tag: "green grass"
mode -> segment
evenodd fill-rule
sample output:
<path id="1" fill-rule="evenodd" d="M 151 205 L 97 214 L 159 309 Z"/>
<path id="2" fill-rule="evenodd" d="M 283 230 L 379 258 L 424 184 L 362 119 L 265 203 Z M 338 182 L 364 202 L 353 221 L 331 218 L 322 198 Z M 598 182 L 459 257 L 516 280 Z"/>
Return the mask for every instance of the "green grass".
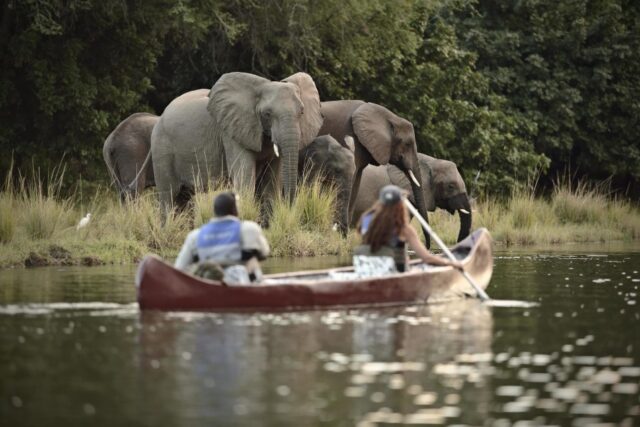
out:
<path id="1" fill-rule="evenodd" d="M 0 243 L 6 243 L 11 242 L 15 233 L 16 225 L 14 214 L 15 205 L 12 194 L 2 193 L 0 196 Z"/>
<path id="2" fill-rule="evenodd" d="M 558 182 L 549 198 L 533 198 L 533 191 L 521 191 L 514 193 L 508 201 L 502 203 L 487 197 L 475 204 L 473 211 L 473 228 L 482 227 L 489 229 L 496 243 L 506 245 L 542 245 L 581 242 L 601 242 L 619 240 L 630 240 L 640 238 L 640 211 L 628 201 L 610 197 L 604 185 L 590 187 L 582 182 L 573 188 L 565 182 Z M 458 218 L 443 211 L 438 211 L 430 216 L 434 228 L 448 244 L 454 243 L 458 230 Z"/>
<path id="3" fill-rule="evenodd" d="M 59 190 L 63 172 L 59 170 L 42 180 L 35 172 L 29 179 L 20 178 L 15 186 L 6 181 L 0 194 L 0 267 L 24 264 L 27 258 L 53 264 L 74 263 L 132 263 L 151 251 L 167 258 L 174 258 L 189 230 L 206 222 L 212 214 L 212 202 L 216 194 L 229 188 L 225 183 L 214 185 L 196 194 L 191 207 L 183 213 L 170 216 L 165 225 L 161 222 L 158 203 L 153 192 L 147 192 L 131 203 L 121 204 L 111 188 L 101 188 L 89 200 L 79 191 L 63 196 Z M 590 187 L 582 183 L 576 187 L 556 182 L 556 188 L 548 198 L 533 198 L 533 191 L 519 191 L 504 203 L 486 197 L 473 206 L 473 228 L 485 227 L 490 230 L 497 244 L 510 245 L 553 244 L 636 239 L 640 238 L 640 212 L 626 200 L 610 197 L 604 186 Z M 299 187 L 298 197 L 292 204 L 279 197 L 271 201 L 272 216 L 265 234 L 270 243 L 273 256 L 348 255 L 359 239 L 353 230 L 346 239 L 333 229 L 334 192 L 323 189 L 318 181 L 309 179 Z M 454 243 L 459 229 L 459 216 L 438 211 L 428 216 L 432 226 L 448 245 Z M 259 222 L 260 206 L 252 197 L 244 196 L 239 200 L 240 217 Z M 76 231 L 76 223 L 88 212 L 93 214 L 88 227 Z"/>

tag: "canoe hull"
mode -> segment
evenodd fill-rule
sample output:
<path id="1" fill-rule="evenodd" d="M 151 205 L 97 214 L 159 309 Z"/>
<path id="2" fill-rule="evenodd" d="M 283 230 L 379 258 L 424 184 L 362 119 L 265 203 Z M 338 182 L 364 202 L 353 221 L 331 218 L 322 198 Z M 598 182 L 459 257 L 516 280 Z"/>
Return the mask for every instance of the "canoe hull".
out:
<path id="1" fill-rule="evenodd" d="M 136 278 L 138 289 L 138 301 L 141 309 L 176 310 L 246 311 L 296 310 L 343 306 L 363 306 L 425 303 L 437 299 L 458 298 L 465 295 L 473 295 L 473 289 L 459 272 L 449 267 L 435 267 L 427 271 L 415 271 L 375 278 L 348 280 L 311 280 L 310 277 L 322 277 L 323 271 L 280 274 L 264 276 L 279 284 L 231 286 L 218 282 L 201 279 L 175 269 L 157 257 L 152 255 L 144 258 L 140 264 Z M 491 277 L 493 264 L 490 235 L 486 229 L 480 229 L 451 249 L 467 249 L 468 255 L 463 261 L 466 270 L 481 288 L 486 288 Z M 349 271 L 348 267 L 333 271 Z"/>

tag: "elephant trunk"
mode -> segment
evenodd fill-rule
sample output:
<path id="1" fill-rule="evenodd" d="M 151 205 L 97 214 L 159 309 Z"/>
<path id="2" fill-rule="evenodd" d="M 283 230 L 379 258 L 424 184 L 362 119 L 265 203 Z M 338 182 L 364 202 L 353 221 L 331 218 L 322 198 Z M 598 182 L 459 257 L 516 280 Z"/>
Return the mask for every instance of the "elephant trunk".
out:
<path id="1" fill-rule="evenodd" d="M 424 196 L 423 189 L 417 185 L 415 181 L 410 177 L 412 172 L 416 179 L 419 183 L 423 183 L 420 169 L 416 168 L 415 170 L 409 169 L 406 172 L 407 177 L 409 180 L 414 197 L 416 207 L 418 211 L 427 222 L 428 220 L 428 215 Z M 424 235 L 425 239 L 425 244 L 427 248 L 430 248 L 430 236 L 426 230 L 423 230 Z"/>
<path id="2" fill-rule="evenodd" d="M 453 213 L 457 209 L 460 219 L 460 228 L 457 241 L 459 242 L 468 236 L 470 232 L 472 224 L 472 212 L 469 199 L 467 193 L 462 193 L 449 199 L 448 204 L 448 210 Z"/>
<path id="3" fill-rule="evenodd" d="M 285 131 L 281 133 L 282 137 L 274 139 L 279 149 L 279 153 L 281 160 L 281 175 L 284 191 L 284 195 L 289 201 L 293 200 L 296 194 L 297 184 L 298 160 L 298 153 L 300 145 L 300 131 L 293 121 L 286 121 L 283 127 Z"/>

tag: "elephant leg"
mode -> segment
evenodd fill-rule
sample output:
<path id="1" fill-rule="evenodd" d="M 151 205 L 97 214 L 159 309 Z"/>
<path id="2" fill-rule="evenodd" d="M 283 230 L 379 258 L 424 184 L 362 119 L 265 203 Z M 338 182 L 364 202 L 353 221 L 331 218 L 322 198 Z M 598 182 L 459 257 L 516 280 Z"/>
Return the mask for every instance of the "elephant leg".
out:
<path id="1" fill-rule="evenodd" d="M 338 184 L 338 192 L 336 200 L 336 222 L 338 223 L 339 229 L 343 237 L 347 237 L 348 228 L 350 221 L 349 202 L 352 190 L 350 184 L 349 186 L 347 182 L 343 184 Z"/>
<path id="2" fill-rule="evenodd" d="M 424 193 L 422 188 L 417 186 L 408 176 L 407 178 L 411 187 L 414 198 L 414 205 L 416 208 L 425 211 L 422 215 L 424 219 L 427 223 L 429 222 L 426 207 Z M 431 242 L 431 237 L 427 230 L 423 228 L 423 233 L 424 237 L 425 245 L 430 250 Z"/>
<path id="3" fill-rule="evenodd" d="M 189 186 L 182 185 L 176 194 L 174 198 L 176 207 L 179 212 L 183 212 L 188 209 L 188 210 L 192 210 L 193 206 L 191 202 L 194 195 L 195 195 L 195 191 L 193 187 Z"/>
<path id="4" fill-rule="evenodd" d="M 179 181 L 173 171 L 172 156 L 167 155 L 154 159 L 153 168 L 157 186 L 157 193 L 160 205 L 160 213 L 163 225 L 164 224 L 168 215 L 170 215 L 173 207 L 174 196 L 179 191 L 180 187 Z"/>
<path id="5" fill-rule="evenodd" d="M 232 140 L 228 144 L 226 140 L 224 146 L 226 163 L 234 190 L 239 194 L 255 196 L 256 184 L 256 159 L 254 153 L 239 146 Z"/>
<path id="6" fill-rule="evenodd" d="M 273 207 L 273 201 L 277 199 L 280 195 L 279 192 L 281 187 L 280 180 L 280 157 L 275 157 L 258 167 L 259 171 L 256 183 L 256 196 L 260 203 L 261 212 L 260 213 L 262 224 L 266 227 L 268 227 Z"/>
<path id="7" fill-rule="evenodd" d="M 158 197 L 160 205 L 160 209 L 161 221 L 163 225 L 166 223 L 167 216 L 172 214 L 173 198 L 171 187 L 167 190 L 161 189 L 161 187 L 158 187 Z"/>
<path id="8" fill-rule="evenodd" d="M 358 193 L 363 170 L 365 168 L 357 168 L 354 174 L 351 190 L 351 194 L 349 200 L 349 221 L 347 222 L 352 222 L 356 204 L 356 200 Z"/>

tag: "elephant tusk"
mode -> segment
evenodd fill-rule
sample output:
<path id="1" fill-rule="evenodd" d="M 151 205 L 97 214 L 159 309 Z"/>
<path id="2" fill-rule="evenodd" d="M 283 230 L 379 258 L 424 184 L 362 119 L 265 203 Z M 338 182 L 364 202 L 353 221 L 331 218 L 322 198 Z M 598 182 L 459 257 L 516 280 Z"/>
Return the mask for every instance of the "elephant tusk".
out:
<path id="1" fill-rule="evenodd" d="M 411 179 L 414 183 L 416 186 L 420 188 L 421 186 L 414 174 L 412 170 L 410 168 L 408 172 Z"/>
<path id="2" fill-rule="evenodd" d="M 276 157 L 279 157 L 279 151 L 278 147 L 276 143 L 273 144 L 273 149 Z"/>
<path id="3" fill-rule="evenodd" d="M 460 212 L 464 214 L 468 215 L 471 213 L 468 210 L 464 209 L 459 209 Z"/>

